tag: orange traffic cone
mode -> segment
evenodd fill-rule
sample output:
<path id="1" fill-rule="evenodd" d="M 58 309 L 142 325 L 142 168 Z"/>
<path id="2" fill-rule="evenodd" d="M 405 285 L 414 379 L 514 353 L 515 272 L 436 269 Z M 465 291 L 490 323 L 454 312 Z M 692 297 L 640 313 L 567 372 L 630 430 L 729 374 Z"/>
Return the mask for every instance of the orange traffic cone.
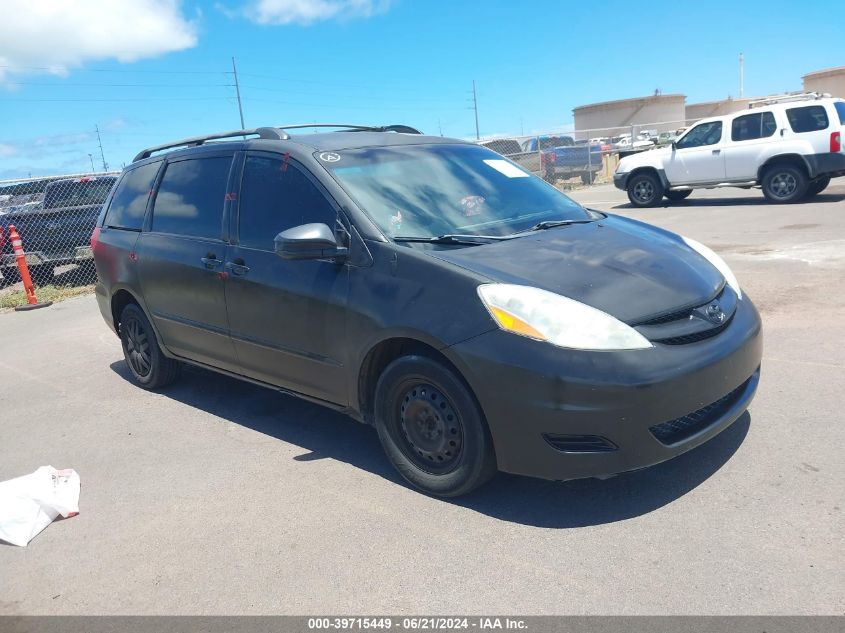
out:
<path id="1" fill-rule="evenodd" d="M 51 306 L 52 302 L 39 303 L 36 297 L 34 288 L 28 268 L 21 238 L 14 225 L 9 225 L 9 238 L 12 244 L 21 279 L 23 283 L 27 298 L 27 305 L 15 307 L 15 311 L 25 311 Z"/>

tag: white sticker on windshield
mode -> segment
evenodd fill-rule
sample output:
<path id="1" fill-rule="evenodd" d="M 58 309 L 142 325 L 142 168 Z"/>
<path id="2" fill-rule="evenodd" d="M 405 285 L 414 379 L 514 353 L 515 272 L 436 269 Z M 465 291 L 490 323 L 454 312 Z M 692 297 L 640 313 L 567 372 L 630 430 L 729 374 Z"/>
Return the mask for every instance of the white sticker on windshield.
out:
<path id="1" fill-rule="evenodd" d="M 485 159 L 483 162 L 509 178 L 516 178 L 529 177 L 529 174 L 508 161 L 500 159 Z"/>

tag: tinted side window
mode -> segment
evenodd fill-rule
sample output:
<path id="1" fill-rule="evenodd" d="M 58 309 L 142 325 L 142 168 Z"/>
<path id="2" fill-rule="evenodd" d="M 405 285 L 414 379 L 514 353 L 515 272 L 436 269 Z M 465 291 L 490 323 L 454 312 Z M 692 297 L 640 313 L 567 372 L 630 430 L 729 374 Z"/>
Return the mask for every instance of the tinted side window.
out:
<path id="1" fill-rule="evenodd" d="M 157 193 L 154 204 L 152 231 L 208 238 L 220 239 L 225 194 L 232 157 L 210 157 L 177 161 L 168 164 Z"/>
<path id="2" fill-rule="evenodd" d="M 829 124 L 827 113 L 824 106 L 818 105 L 787 109 L 786 111 L 788 120 L 793 131 L 797 133 L 809 132 L 823 130 L 827 128 Z"/>
<path id="3" fill-rule="evenodd" d="M 274 250 L 274 237 L 281 231 L 306 223 L 323 223 L 334 229 L 337 216 L 336 212 L 325 196 L 299 169 L 283 160 L 259 156 L 247 156 L 242 182 L 239 206 L 239 241 L 242 246 L 266 250 Z"/>
<path id="4" fill-rule="evenodd" d="M 845 125 L 845 102 L 835 102 L 834 106 L 838 114 L 838 119 L 839 117 L 840 124 Z"/>
<path id="5" fill-rule="evenodd" d="M 771 112 L 764 112 L 740 116 L 733 120 L 732 124 L 731 137 L 733 141 L 743 141 L 769 137 L 773 135 L 777 127 L 774 116 Z"/>
<path id="6" fill-rule="evenodd" d="M 118 185 L 106 215 L 105 226 L 109 227 L 133 230 L 141 230 L 143 223 L 147 202 L 153 186 L 154 180 L 160 166 L 160 162 L 155 162 L 138 167 L 125 173 Z"/>
<path id="7" fill-rule="evenodd" d="M 711 145 L 718 143 L 721 139 L 722 133 L 722 121 L 715 121 L 697 125 L 690 130 L 676 145 L 677 149 L 690 148 Z"/>

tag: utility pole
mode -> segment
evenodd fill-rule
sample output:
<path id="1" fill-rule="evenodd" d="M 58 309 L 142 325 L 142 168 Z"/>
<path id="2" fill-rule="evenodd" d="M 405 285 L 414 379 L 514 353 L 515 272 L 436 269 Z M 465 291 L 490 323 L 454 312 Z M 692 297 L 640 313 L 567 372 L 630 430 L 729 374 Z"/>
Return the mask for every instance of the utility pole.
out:
<path id="1" fill-rule="evenodd" d="M 472 81 L 473 97 L 473 105 L 475 116 L 476 138 L 478 140 L 480 139 L 478 117 L 477 98 L 475 80 Z"/>
<path id="2" fill-rule="evenodd" d="M 743 53 L 739 53 L 739 79 L 740 83 L 739 88 L 739 97 L 741 100 L 744 96 L 744 58 Z"/>
<path id="3" fill-rule="evenodd" d="M 98 140 L 99 149 L 100 149 L 101 156 L 103 167 L 104 172 L 108 170 L 108 166 L 105 159 L 99 131 L 98 124 L 95 124 L 95 128 Z"/>
<path id="4" fill-rule="evenodd" d="M 442 138 L 443 136 L 442 127 L 440 118 L 438 118 L 438 124 L 439 134 Z"/>
<path id="5" fill-rule="evenodd" d="M 234 57 L 232 57 L 232 65 L 237 98 L 240 118 L 241 129 L 245 129 L 243 112 L 238 79 L 236 66 Z"/>

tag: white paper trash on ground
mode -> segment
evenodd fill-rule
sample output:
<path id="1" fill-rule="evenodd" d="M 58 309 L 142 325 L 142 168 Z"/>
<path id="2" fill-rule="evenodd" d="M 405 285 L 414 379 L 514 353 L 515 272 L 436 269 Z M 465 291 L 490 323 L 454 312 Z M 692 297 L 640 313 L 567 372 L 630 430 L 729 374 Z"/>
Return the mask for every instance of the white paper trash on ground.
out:
<path id="1" fill-rule="evenodd" d="M 50 466 L 43 466 L 31 474 L 0 482 L 0 539 L 19 546 L 24 546 L 60 515 L 65 518 L 75 516 L 79 511 L 80 477 L 73 469 L 58 470 Z"/>

